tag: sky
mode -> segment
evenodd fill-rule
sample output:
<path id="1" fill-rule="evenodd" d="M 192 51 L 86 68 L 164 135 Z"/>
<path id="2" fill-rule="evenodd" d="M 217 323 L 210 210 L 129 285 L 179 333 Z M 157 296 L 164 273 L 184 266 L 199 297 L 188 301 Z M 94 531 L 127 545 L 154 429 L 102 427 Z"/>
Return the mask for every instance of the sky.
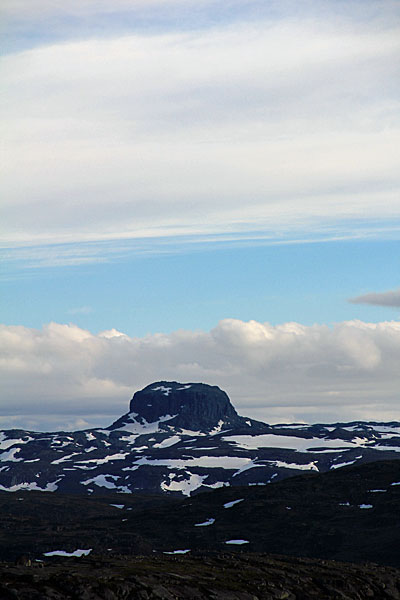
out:
<path id="1" fill-rule="evenodd" d="M 0 11 L 4 52 L 0 62 L 2 129 L 1 180 L 0 427 L 51 430 L 105 426 L 127 410 L 132 393 L 156 380 L 200 381 L 224 388 L 240 413 L 268 422 L 325 422 L 357 420 L 400 420 L 400 157 L 400 1 L 284 0 L 71 0 L 67 3 L 44 0 L 3 0 Z"/>

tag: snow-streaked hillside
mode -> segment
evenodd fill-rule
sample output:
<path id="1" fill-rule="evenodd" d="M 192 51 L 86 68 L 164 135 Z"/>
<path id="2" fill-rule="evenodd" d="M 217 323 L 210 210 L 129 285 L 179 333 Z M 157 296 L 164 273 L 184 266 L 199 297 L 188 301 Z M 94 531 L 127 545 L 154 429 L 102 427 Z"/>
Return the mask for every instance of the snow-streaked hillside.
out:
<path id="1" fill-rule="evenodd" d="M 307 471 L 324 472 L 347 465 L 400 457 L 400 423 L 361 422 L 307 425 L 292 424 L 272 426 L 237 415 L 226 394 L 217 387 L 198 383 L 156 382 L 133 395 L 129 412 L 107 428 L 73 432 L 37 433 L 18 429 L 0 432 L 0 490 L 13 491 L 23 490 L 56 491 L 89 494 L 109 492 L 137 492 L 172 493 L 186 495 L 224 486 L 247 485 L 263 485 Z"/>

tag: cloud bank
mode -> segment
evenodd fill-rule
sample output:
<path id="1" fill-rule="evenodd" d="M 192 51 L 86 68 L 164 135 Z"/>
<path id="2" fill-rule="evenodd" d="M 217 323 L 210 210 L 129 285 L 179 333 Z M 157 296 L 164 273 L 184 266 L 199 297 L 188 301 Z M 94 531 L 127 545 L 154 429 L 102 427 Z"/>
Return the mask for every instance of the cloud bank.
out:
<path id="1" fill-rule="evenodd" d="M 366 304 L 380 306 L 396 307 L 400 307 L 400 289 L 395 290 L 390 290 L 386 292 L 373 292 L 365 294 L 349 299 L 349 302 L 356 304 Z"/>
<path id="2" fill-rule="evenodd" d="M 157 334 L 139 338 L 130 337 L 115 330 L 94 334 L 73 325 L 51 323 L 38 330 L 17 326 L 2 326 L 0 330 L 2 398 L 0 427 L 7 428 L 18 426 L 42 429 L 78 428 L 105 425 L 126 411 L 133 392 L 156 380 L 198 381 L 218 385 L 226 390 L 240 413 L 269 422 L 327 422 L 358 419 L 400 420 L 399 398 L 400 322 L 369 323 L 354 321 L 339 323 L 331 328 L 324 325 L 305 326 L 297 323 L 287 323 L 275 326 L 265 323 L 225 319 L 209 332 L 180 330 L 169 334 Z"/>

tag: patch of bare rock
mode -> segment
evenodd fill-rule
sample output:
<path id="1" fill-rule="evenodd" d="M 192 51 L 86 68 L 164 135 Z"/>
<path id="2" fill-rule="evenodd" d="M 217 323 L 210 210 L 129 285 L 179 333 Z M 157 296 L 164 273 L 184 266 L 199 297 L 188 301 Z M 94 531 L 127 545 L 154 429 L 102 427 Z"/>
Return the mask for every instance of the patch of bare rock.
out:
<path id="1" fill-rule="evenodd" d="M 107 557 L 56 559 L 49 561 L 40 569 L 31 566 L 0 563 L 0 600 L 198 600 L 368 600 L 400 600 L 400 570 L 373 564 L 358 564 L 272 555 L 239 553 L 233 554 L 211 554 L 199 556 Z"/>

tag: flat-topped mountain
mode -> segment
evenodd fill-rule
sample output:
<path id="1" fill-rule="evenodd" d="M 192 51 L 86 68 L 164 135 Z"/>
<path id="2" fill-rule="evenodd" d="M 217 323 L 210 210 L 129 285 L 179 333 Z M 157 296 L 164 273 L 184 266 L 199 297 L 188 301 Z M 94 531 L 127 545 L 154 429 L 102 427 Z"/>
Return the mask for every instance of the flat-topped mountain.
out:
<path id="1" fill-rule="evenodd" d="M 238 415 L 225 392 L 214 386 L 198 383 L 186 383 L 158 381 L 133 394 L 129 412 L 108 427 L 71 432 L 41 433 L 23 430 L 0 431 L 0 490 L 10 491 L 29 490 L 86 494 L 119 492 L 188 495 L 224 486 L 263 485 L 307 471 L 324 472 L 348 465 L 400 457 L 400 423 L 361 422 L 307 425 L 299 424 L 270 425 Z"/>
<path id="2" fill-rule="evenodd" d="M 193 432 L 197 431 L 203 433 L 216 433 L 226 429 L 235 429 L 242 428 L 247 432 L 250 426 L 254 433 L 268 430 L 268 426 L 263 423 L 239 416 L 231 403 L 227 394 L 217 386 L 212 386 L 202 383 L 194 383 L 184 384 L 176 382 L 161 381 L 149 385 L 142 390 L 135 393 L 130 403 L 130 409 L 128 414 L 122 417 L 109 428 L 116 429 L 129 423 L 136 422 L 142 425 L 158 422 L 160 430 L 166 430 L 172 427 Z"/>

